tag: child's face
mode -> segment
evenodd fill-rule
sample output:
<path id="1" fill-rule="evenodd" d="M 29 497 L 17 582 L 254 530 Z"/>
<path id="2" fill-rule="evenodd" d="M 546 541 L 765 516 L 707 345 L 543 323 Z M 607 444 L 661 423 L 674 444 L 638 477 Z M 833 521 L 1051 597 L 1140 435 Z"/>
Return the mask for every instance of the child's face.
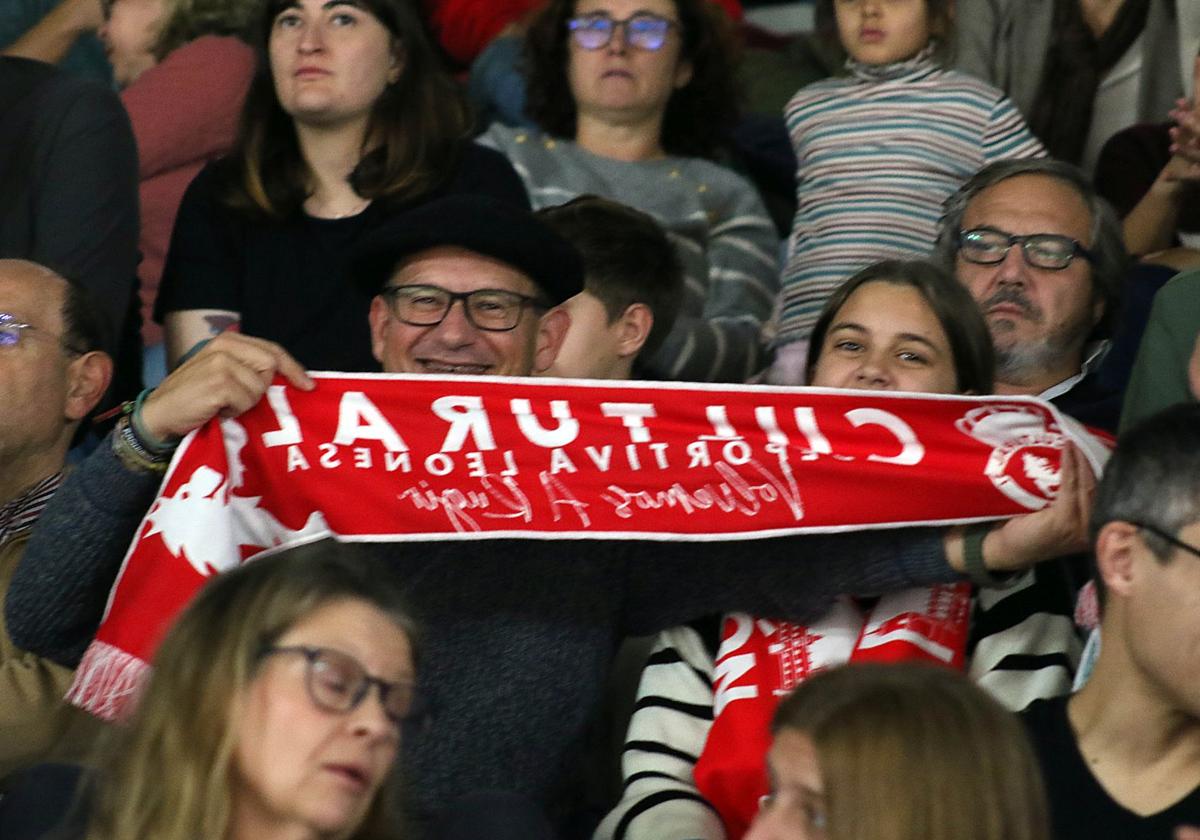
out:
<path id="1" fill-rule="evenodd" d="M 841 43 L 851 57 L 864 64 L 881 65 L 906 60 L 917 54 L 928 42 L 932 34 L 927 12 L 927 0 L 834 0 L 834 9 Z"/>

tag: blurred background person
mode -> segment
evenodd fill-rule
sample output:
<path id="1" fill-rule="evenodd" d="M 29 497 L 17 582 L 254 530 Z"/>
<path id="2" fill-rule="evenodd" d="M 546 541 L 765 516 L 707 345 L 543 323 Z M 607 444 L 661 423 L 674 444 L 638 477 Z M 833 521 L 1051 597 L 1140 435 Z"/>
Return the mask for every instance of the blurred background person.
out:
<path id="1" fill-rule="evenodd" d="M 6 0 L 0 7 L 0 54 L 26 58 L 59 65 L 70 74 L 86 77 L 106 84 L 111 83 L 111 69 L 105 57 L 103 45 L 96 36 L 96 31 L 103 21 L 102 0 Z"/>
<path id="2" fill-rule="evenodd" d="M 1064 0 L 1052 3 L 1041 0 L 959 0 L 955 17 L 958 41 L 956 64 L 962 70 L 1000 87 L 1021 111 L 1052 157 L 1080 165 L 1088 173 L 1093 172 L 1102 146 L 1116 132 L 1135 123 L 1155 123 L 1163 120 L 1186 90 L 1192 76 L 1192 61 L 1200 44 L 1200 6 L 1191 0 Z"/>
<path id="3" fill-rule="evenodd" d="M 104 350 L 116 360 L 114 383 L 105 404 L 133 397 L 141 388 L 141 357 L 136 276 L 139 221 L 136 147 L 127 115 L 115 93 L 95 82 L 70 76 L 45 62 L 0 55 L 0 258 L 26 259 L 76 280 L 89 291 L 106 322 Z"/>
<path id="4" fill-rule="evenodd" d="M 766 364 L 758 330 L 770 313 L 778 283 L 778 241 L 775 228 L 752 184 L 711 159 L 736 120 L 735 59 L 729 23 L 720 9 L 703 0 L 552 0 L 530 25 L 525 46 L 529 114 L 541 132 L 494 125 L 479 139 L 507 154 L 521 176 L 535 210 L 584 194 L 593 194 L 625 203 L 652 216 L 667 232 L 678 250 L 686 275 L 682 306 L 673 328 L 657 352 L 643 359 L 645 374 L 658 379 L 742 382 Z"/>
<path id="5" fill-rule="evenodd" d="M 1050 840 L 1042 781 L 1033 753 L 1018 720 L 973 684 L 949 670 L 915 665 L 855 665 L 826 671 L 807 681 L 781 703 L 772 726 L 774 738 L 767 761 L 773 786 L 746 838 L 753 840 Z"/>
<path id="6" fill-rule="evenodd" d="M 243 35 L 255 6 L 242 0 L 111 0 L 104 5 L 105 21 L 99 31 L 138 144 L 140 222 L 138 279 L 141 302 L 143 341 L 155 351 L 147 354 L 143 377 L 153 385 L 165 374 L 162 350 L 162 331 L 152 319 L 153 307 L 178 207 L 188 185 L 205 164 L 227 153 L 235 141 L 238 119 L 255 66 L 254 50 L 237 36 Z"/>

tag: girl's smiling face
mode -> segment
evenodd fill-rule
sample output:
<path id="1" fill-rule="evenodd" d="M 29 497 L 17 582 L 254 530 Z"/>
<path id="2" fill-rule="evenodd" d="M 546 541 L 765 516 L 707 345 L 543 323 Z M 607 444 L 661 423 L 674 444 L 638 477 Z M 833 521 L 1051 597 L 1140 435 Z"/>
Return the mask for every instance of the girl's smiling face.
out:
<path id="1" fill-rule="evenodd" d="M 851 294 L 830 322 L 813 375 L 812 385 L 823 387 L 944 393 L 956 393 L 957 373 L 949 340 L 937 317 L 920 292 L 910 286 L 878 280 L 865 283 Z"/>

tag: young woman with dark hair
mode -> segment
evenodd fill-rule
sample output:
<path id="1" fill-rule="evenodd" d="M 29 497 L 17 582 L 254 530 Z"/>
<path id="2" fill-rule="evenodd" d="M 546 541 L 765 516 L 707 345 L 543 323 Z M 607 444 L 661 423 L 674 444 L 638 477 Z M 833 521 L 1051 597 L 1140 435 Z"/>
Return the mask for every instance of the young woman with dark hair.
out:
<path id="1" fill-rule="evenodd" d="M 369 348 L 366 314 L 370 301 L 347 277 L 349 250 L 362 235 L 404 208 L 452 192 L 482 193 L 525 206 L 528 202 L 513 169 L 500 155 L 469 143 L 467 110 L 453 82 L 444 75 L 411 5 L 403 0 L 368 0 L 330 4 L 312 0 L 266 2 L 254 42 L 266 52 L 249 92 L 238 140 L 230 156 L 205 169 L 188 190 L 179 214 L 155 312 L 165 325 L 169 360 L 173 364 L 197 342 L 230 327 L 278 342 L 308 368 L 352 371 L 378 369 Z"/>

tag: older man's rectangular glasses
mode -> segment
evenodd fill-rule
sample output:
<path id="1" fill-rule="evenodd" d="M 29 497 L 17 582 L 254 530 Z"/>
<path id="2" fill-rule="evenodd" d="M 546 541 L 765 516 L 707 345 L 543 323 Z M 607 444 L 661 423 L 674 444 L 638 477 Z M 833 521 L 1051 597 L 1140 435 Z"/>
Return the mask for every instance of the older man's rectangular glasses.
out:
<path id="1" fill-rule="evenodd" d="M 401 321 L 414 326 L 435 326 L 443 321 L 456 301 L 462 301 L 467 320 L 478 329 L 488 331 L 510 331 L 518 325 L 525 307 L 548 308 L 547 304 L 537 298 L 499 289 L 481 289 L 463 293 L 457 293 L 432 285 L 406 285 L 385 288 L 381 293 L 389 302 L 393 315 Z"/>
<path id="2" fill-rule="evenodd" d="M 263 649 L 261 656 L 291 654 L 302 655 L 306 660 L 305 684 L 312 701 L 318 708 L 337 713 L 349 713 L 359 706 L 373 687 L 377 688 L 382 706 L 387 717 L 396 725 L 411 724 L 425 719 L 425 709 L 415 684 L 411 682 L 389 682 L 369 675 L 363 666 L 351 655 L 328 648 L 302 646 L 273 646 Z"/>
<path id="3" fill-rule="evenodd" d="M 641 50 L 656 51 L 662 47 L 672 26 L 678 25 L 672 20 L 647 12 L 637 12 L 626 19 L 615 19 L 606 13 L 600 13 L 577 16 L 568 20 L 568 28 L 576 44 L 583 49 L 598 50 L 609 45 L 618 27 L 624 27 L 626 43 Z"/>
<path id="4" fill-rule="evenodd" d="M 84 355 L 86 351 L 76 348 L 69 344 L 61 337 L 30 324 L 21 321 L 15 316 L 9 313 L 0 312 L 0 348 L 15 347 L 21 343 L 26 336 L 35 336 L 44 338 L 58 343 L 63 350 L 73 355 Z"/>
<path id="5" fill-rule="evenodd" d="M 1178 549 L 1182 550 L 1195 556 L 1200 558 L 1200 547 L 1192 545 L 1170 534 L 1163 529 L 1151 524 L 1136 521 L 1131 523 L 1139 528 L 1152 534 Z"/>
<path id="6" fill-rule="evenodd" d="M 976 264 L 992 265 L 1002 263 L 1013 245 L 1020 245 L 1024 259 L 1030 266 L 1050 270 L 1061 270 L 1067 268 L 1076 256 L 1081 256 L 1091 262 L 1095 262 L 1095 256 L 1076 240 L 1066 236 L 1055 234 L 1014 235 L 997 229 L 984 227 L 958 232 L 958 248 L 963 259 Z"/>

